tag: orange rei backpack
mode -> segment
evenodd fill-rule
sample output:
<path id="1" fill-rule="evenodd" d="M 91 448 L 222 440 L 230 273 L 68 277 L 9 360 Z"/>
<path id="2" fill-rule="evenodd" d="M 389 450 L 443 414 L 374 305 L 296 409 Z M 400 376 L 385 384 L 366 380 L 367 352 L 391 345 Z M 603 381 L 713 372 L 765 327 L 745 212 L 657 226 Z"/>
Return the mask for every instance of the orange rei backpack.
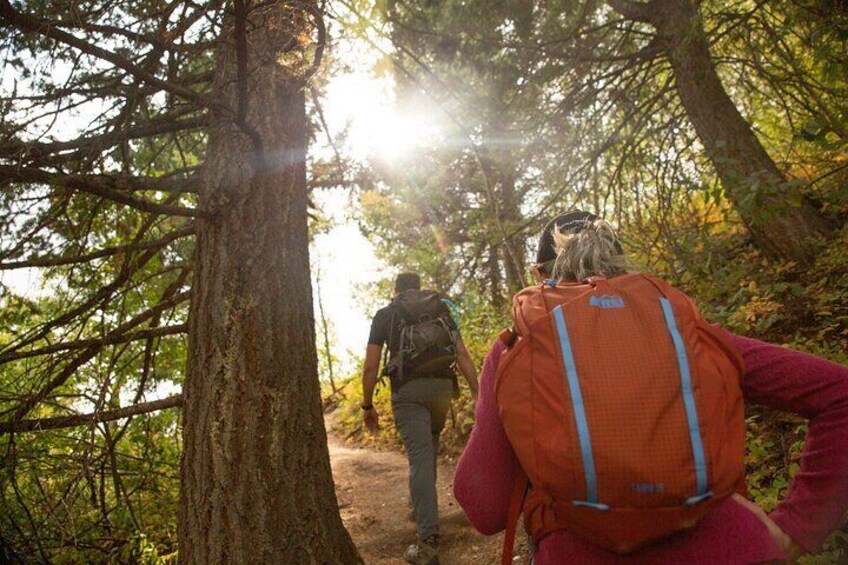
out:
<path id="1" fill-rule="evenodd" d="M 668 284 L 635 272 L 608 280 L 595 278 L 582 283 L 558 284 L 552 281 L 522 290 L 514 298 L 514 327 L 500 335 L 510 348 L 502 355 L 496 376 L 496 401 L 507 436 L 527 476 L 516 481 L 504 549 L 504 565 L 510 563 L 517 519 L 523 511 L 526 532 L 537 542 L 549 532 L 564 529 L 615 552 L 626 553 L 694 525 L 715 503 L 744 488 L 744 411 L 740 383 L 743 361 L 724 335 L 706 322 L 688 297 Z"/>

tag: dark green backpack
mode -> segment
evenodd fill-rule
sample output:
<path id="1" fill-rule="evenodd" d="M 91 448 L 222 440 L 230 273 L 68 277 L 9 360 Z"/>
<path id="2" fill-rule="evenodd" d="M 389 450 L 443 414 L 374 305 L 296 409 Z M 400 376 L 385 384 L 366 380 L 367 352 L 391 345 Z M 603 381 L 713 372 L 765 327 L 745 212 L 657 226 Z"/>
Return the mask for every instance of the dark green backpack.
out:
<path id="1" fill-rule="evenodd" d="M 451 314 L 441 294 L 430 290 L 406 290 L 395 297 L 392 302 L 394 309 L 392 326 L 396 320 L 400 327 L 398 348 L 390 363 L 384 363 L 385 370 L 392 378 L 397 388 L 414 378 L 431 377 L 441 377 L 453 374 L 452 367 L 456 360 L 456 345 L 458 334 L 451 323 Z"/>

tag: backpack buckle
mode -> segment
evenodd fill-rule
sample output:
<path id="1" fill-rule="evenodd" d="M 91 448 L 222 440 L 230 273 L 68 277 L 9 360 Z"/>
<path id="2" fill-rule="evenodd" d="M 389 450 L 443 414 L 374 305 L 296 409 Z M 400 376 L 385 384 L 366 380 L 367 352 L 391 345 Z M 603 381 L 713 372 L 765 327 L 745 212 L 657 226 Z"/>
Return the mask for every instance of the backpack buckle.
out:
<path id="1" fill-rule="evenodd" d="M 598 276 L 592 276 L 583 280 L 582 282 L 591 286 L 592 288 L 596 288 L 599 284 L 603 284 L 607 282 L 606 278 Z"/>
<path id="2" fill-rule="evenodd" d="M 498 339 L 505 344 L 508 348 L 512 346 L 516 340 L 518 336 L 516 332 L 511 328 L 507 328 L 500 332 L 498 336 Z"/>

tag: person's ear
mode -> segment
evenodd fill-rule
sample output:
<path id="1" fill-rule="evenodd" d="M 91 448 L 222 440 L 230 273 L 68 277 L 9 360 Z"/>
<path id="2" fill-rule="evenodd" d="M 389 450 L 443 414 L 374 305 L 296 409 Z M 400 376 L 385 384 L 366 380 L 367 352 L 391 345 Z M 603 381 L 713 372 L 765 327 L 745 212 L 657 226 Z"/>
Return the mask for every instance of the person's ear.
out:
<path id="1" fill-rule="evenodd" d="M 534 265 L 529 269 L 535 278 L 537 282 L 541 283 L 550 277 L 540 271 L 536 265 Z"/>

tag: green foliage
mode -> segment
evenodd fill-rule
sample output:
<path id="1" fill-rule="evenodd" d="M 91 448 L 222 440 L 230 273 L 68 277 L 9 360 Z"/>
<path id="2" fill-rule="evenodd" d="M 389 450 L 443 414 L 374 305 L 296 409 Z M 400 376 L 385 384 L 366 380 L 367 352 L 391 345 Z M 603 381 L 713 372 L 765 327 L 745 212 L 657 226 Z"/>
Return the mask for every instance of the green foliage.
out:
<path id="1" fill-rule="evenodd" d="M 109 561 L 113 563 L 132 563 L 140 565 L 168 565 L 177 563 L 177 552 L 161 555 L 157 546 L 145 534 L 141 533 L 131 537 L 128 541 L 119 551 L 115 552 L 110 556 Z"/>
<path id="2" fill-rule="evenodd" d="M 768 512 L 774 511 L 779 501 L 785 496 L 789 482 L 794 476 L 798 469 L 806 426 L 801 420 L 756 413 L 747 419 L 747 446 L 746 461 L 749 495 Z M 776 429 L 784 433 L 775 434 Z"/>
<path id="3" fill-rule="evenodd" d="M 347 442 L 376 449 L 384 449 L 389 448 L 400 449 L 402 445 L 399 435 L 392 421 L 391 401 L 388 383 L 378 385 L 373 398 L 373 404 L 379 415 L 381 427 L 379 431 L 373 434 L 364 429 L 362 420 L 363 416 L 361 408 L 362 398 L 361 376 L 354 374 L 343 380 L 340 385 L 340 393 L 336 400 L 337 405 L 334 409 L 333 416 L 335 431 Z"/>
<path id="4" fill-rule="evenodd" d="M 0 362 L 0 413 L 3 423 L 112 410 L 180 392 L 186 360 L 186 341 L 179 333 L 132 339 L 118 329 L 189 287 L 193 246 L 190 218 L 148 213 L 123 203 L 125 198 L 186 208 L 198 206 L 192 177 L 203 161 L 206 134 L 195 127 L 171 127 L 185 119 L 188 124 L 206 111 L 126 73 L 124 69 L 55 39 L 16 28 L 3 16 L 0 44 L 12 57 L 3 60 L 0 90 L 0 165 L 60 179 L 52 182 L 21 181 L 4 173 L 0 181 L 0 275 L 16 274 L 15 262 L 47 263 L 27 271 L 36 292 L 23 298 L 14 285 L 0 287 L 0 355 L 23 353 L 33 356 Z M 167 410 L 112 422 L 0 436 L 0 543 L 26 562 L 87 563 L 175 563 L 180 443 L 179 410 Z M 197 12 L 191 26 L 178 20 L 192 17 L 190 6 L 153 0 L 114 6 L 103 2 L 12 2 L 13 8 L 31 17 L 52 22 L 41 27 L 64 28 L 77 40 L 131 59 L 131 63 L 203 94 L 211 83 L 212 60 L 208 30 L 217 17 L 214 11 Z M 188 313 L 185 299 L 139 321 L 128 333 L 184 324 Z M 118 201 L 78 189 L 91 179 L 113 182 Z M 133 188 L 133 178 L 153 183 L 153 188 Z"/>

